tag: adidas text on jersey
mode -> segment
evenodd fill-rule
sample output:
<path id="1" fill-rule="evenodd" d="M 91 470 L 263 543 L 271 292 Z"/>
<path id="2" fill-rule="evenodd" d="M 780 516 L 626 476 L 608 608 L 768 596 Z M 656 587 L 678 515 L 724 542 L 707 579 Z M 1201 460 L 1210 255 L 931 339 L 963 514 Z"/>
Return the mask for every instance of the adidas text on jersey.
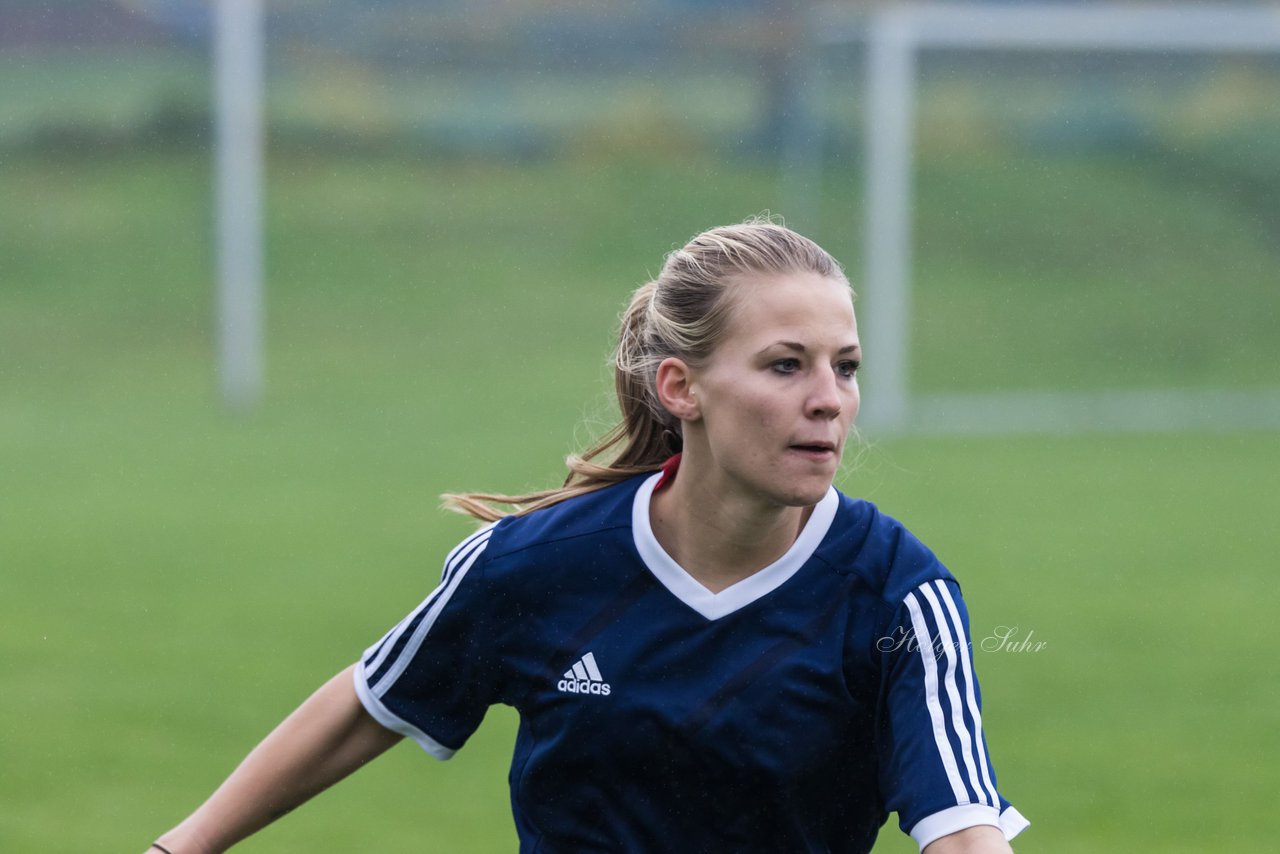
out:
<path id="1" fill-rule="evenodd" d="M 556 685 L 560 692 L 583 694 L 592 694 L 604 696 L 610 695 L 611 689 L 610 685 L 604 681 L 599 670 L 593 654 L 588 652 L 566 672 Z"/>

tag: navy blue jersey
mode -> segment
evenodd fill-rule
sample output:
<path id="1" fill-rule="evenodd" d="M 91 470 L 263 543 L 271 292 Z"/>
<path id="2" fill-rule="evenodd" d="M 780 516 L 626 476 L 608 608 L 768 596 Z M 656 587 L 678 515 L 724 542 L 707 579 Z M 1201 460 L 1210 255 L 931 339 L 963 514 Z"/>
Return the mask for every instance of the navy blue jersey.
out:
<path id="1" fill-rule="evenodd" d="M 1028 824 L 999 794 L 982 732 L 980 697 L 970 654 L 966 613 L 955 578 L 907 530 L 870 504 L 829 490 L 788 552 L 775 563 L 717 594 L 701 586 L 662 550 L 649 525 L 649 500 L 659 475 L 638 477 L 478 531 L 449 555 L 440 585 L 421 605 L 366 652 L 356 669 L 355 686 L 369 714 L 443 760 L 460 748 L 495 702 L 515 707 L 521 720 L 509 776 L 521 852 L 867 852 L 890 811 L 922 847 L 940 836 L 981 823 L 999 826 L 1010 838 Z"/>

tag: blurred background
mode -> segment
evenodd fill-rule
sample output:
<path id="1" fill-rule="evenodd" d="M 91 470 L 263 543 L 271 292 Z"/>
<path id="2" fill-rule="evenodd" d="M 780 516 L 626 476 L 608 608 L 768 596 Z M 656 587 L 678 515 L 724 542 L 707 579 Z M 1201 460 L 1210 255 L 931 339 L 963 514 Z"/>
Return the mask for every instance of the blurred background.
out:
<path id="1" fill-rule="evenodd" d="M 836 253 L 863 294 L 867 49 L 855 22 L 892 4 L 850 4 L 824 12 L 805 0 L 429 0 L 274 0 L 265 11 L 264 372 L 256 403 L 228 407 L 217 372 L 212 3 L 192 0 L 7 0 L 0 8 L 0 767 L 0 851 L 137 851 L 197 805 L 276 722 L 430 592 L 446 550 L 472 526 L 437 509 L 443 490 L 544 488 L 562 478 L 562 459 L 613 422 L 607 359 L 618 310 L 668 253 L 701 229 L 771 211 Z M 921 52 L 915 90 L 909 374 L 913 394 L 1038 394 L 1051 407 L 1078 394 L 1177 392 L 1198 418 L 1076 424 L 1027 432 L 920 418 L 866 433 L 837 484 L 905 521 L 960 577 L 969 603 L 989 741 L 1004 794 L 1032 821 L 1018 851 L 1273 851 L 1280 829 L 1272 802 L 1280 785 L 1277 594 L 1280 440 L 1273 417 L 1280 372 L 1280 54 L 940 49 Z M 496 708 L 466 749 L 444 766 L 407 744 L 249 842 L 244 851 L 507 851 L 515 848 L 505 780 L 515 716 Z M 876 852 L 914 851 L 891 815 Z M 867 347 L 865 398 L 875 400 L 876 348 Z M 852 22 L 849 38 L 829 38 L 833 21 Z"/>

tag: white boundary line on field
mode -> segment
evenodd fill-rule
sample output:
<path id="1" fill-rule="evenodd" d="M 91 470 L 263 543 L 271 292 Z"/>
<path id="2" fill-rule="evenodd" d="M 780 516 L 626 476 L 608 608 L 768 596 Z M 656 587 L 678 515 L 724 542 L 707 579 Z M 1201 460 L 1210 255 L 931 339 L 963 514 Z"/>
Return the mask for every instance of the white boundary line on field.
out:
<path id="1" fill-rule="evenodd" d="M 938 434 L 1069 433 L 1095 431 L 1132 432 L 1168 432 L 1185 430 L 1228 431 L 1255 429 L 1280 430 L 1280 388 L 1249 389 L 1157 389 L 1068 392 L 1019 391 L 918 394 L 912 397 L 907 415 L 913 434 Z"/>

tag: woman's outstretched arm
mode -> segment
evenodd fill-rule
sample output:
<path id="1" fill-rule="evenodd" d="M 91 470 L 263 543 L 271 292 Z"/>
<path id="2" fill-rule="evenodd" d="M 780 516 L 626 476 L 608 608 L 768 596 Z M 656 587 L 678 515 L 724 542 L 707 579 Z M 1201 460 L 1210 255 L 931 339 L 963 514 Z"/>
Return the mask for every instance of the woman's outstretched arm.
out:
<path id="1" fill-rule="evenodd" d="M 355 693 L 351 668 L 347 668 L 321 687 L 273 731 L 245 759 L 208 800 L 178 826 L 159 837 L 158 842 L 174 854 L 218 854 L 293 809 L 393 746 L 402 736 L 383 727 L 367 714 Z"/>

